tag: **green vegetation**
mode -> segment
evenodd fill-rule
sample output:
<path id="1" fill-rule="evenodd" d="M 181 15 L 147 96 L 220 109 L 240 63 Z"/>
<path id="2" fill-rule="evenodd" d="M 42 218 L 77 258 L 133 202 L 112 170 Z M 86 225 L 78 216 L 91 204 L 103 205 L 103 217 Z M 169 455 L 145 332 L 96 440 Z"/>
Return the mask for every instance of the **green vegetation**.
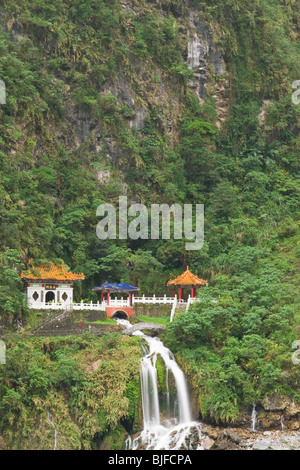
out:
<path id="1" fill-rule="evenodd" d="M 110 334 L 100 338 L 87 333 L 77 337 L 53 338 L 23 338 L 16 334 L 5 338 L 8 352 L 6 367 L 0 368 L 0 425 L 1 447 L 9 449 L 37 449 L 52 450 L 54 445 L 54 429 L 50 422 L 52 420 L 58 432 L 57 448 L 61 450 L 97 448 L 103 440 L 120 428 L 120 423 L 128 430 L 134 430 L 137 425 L 141 406 L 139 388 L 140 349 L 138 338 L 131 338 L 117 334 Z"/>
<path id="2" fill-rule="evenodd" d="M 144 315 L 140 315 L 142 316 L 135 317 L 137 321 L 142 322 L 158 323 L 159 324 L 168 325 L 170 322 L 170 314 L 169 316 L 161 317 L 152 317 Z"/>
<path id="3" fill-rule="evenodd" d="M 291 345 L 295 338 L 295 322 L 294 313 L 298 305 L 293 306 L 290 300 L 296 294 L 292 283 L 282 282 L 282 272 L 280 268 L 264 258 L 255 260 L 251 257 L 252 267 L 245 272 L 223 274 L 216 279 L 214 284 L 202 290 L 200 295 L 201 303 L 192 307 L 188 313 L 177 315 L 164 336 L 165 343 L 176 353 L 197 392 L 201 412 L 204 418 L 223 423 L 235 422 L 244 407 L 261 401 L 265 395 L 280 392 L 289 396 L 293 396 L 296 401 L 300 400 L 299 389 L 300 371 L 298 366 L 291 364 Z M 228 263 L 235 261 L 233 254 L 227 256 Z"/>
<path id="4" fill-rule="evenodd" d="M 220 422 L 235 421 L 243 406 L 261 400 L 266 393 L 279 390 L 299 400 L 299 369 L 291 363 L 291 342 L 299 337 L 299 232 L 299 194 L 300 106 L 291 104 L 292 82 L 300 79 L 299 47 L 300 5 L 294 0 L 191 0 L 184 3 L 178 0 L 128 1 L 128 8 L 123 8 L 119 0 L 0 0 L 0 79 L 6 83 L 7 105 L 0 105 L 0 323 L 10 327 L 18 320 L 31 321 L 22 297 L 20 271 L 28 266 L 28 261 L 63 259 L 74 271 L 85 272 L 86 282 L 76 285 L 75 299 L 99 300 L 90 289 L 104 280 L 136 283 L 145 295 L 165 294 L 167 280 L 180 274 L 187 264 L 194 273 L 208 280 L 209 287 L 200 291 L 202 302 L 187 314 L 178 315 L 163 336 L 180 361 L 198 393 L 202 416 Z M 28 339 L 16 348 L 19 339 L 9 338 L 8 347 L 11 362 L 0 370 L 4 380 L 0 387 L 1 433 L 8 448 L 27 446 L 38 447 L 46 432 L 46 448 L 53 446 L 53 429 L 47 419 L 47 410 L 60 425 L 64 448 L 89 448 L 96 435 L 103 437 L 111 426 L 121 435 L 120 422 L 127 417 L 128 396 L 136 397 L 136 386 L 125 388 L 133 380 L 121 351 L 125 343 L 138 356 L 135 343 L 114 335 L 115 347 L 109 346 L 118 359 L 98 370 L 106 378 L 91 383 L 80 352 L 62 357 L 62 368 L 57 368 L 59 358 L 43 351 L 41 340 Z M 99 240 L 96 236 L 96 208 L 103 202 L 115 203 L 126 192 L 129 202 L 205 204 L 205 243 L 200 251 L 184 251 L 184 240 Z M 212 64 L 207 64 L 206 99 L 201 101 L 190 84 L 193 74 L 186 64 L 191 11 L 205 23 L 226 63 L 224 76 L 214 73 Z M 70 352 L 82 339 L 53 340 L 56 349 L 67 340 Z M 124 405 L 124 414 L 115 405 L 119 398 Z M 118 398 L 113 391 L 122 387 Z"/>
<path id="5" fill-rule="evenodd" d="M 101 324 L 114 324 L 114 325 L 116 324 L 115 320 L 114 320 L 110 318 L 106 318 L 105 320 L 91 321 L 86 322 L 86 324 L 90 324 L 91 325 L 96 324 L 94 325 Z"/>
<path id="6" fill-rule="evenodd" d="M 157 360 L 155 364 L 157 372 L 158 389 L 160 393 L 166 393 L 167 389 L 166 378 L 166 367 L 160 355 L 158 355 L 157 358 Z"/>

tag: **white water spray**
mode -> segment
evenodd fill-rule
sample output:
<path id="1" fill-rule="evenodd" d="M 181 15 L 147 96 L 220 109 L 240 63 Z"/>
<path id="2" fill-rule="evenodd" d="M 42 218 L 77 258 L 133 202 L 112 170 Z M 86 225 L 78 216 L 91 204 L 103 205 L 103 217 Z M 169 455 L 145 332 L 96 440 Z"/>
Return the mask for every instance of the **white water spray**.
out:
<path id="1" fill-rule="evenodd" d="M 254 402 L 253 405 L 251 419 L 251 429 L 253 432 L 256 431 L 257 414 L 256 411 L 256 405 Z"/>
<path id="2" fill-rule="evenodd" d="M 144 349 L 144 356 L 141 360 L 141 382 L 144 428 L 139 437 L 133 440 L 132 445 L 133 450 L 145 449 L 148 450 L 170 449 L 177 450 L 203 449 L 200 444 L 201 440 L 201 431 L 200 424 L 192 421 L 192 415 L 190 407 L 190 400 L 187 386 L 184 374 L 176 362 L 174 357 L 170 350 L 156 337 L 150 337 L 137 330 L 134 334 L 143 338 L 147 345 Z M 156 363 L 159 356 L 165 365 L 166 377 L 166 394 L 165 399 L 167 417 L 162 418 L 158 384 Z M 171 416 L 171 402 L 169 384 L 169 380 L 172 376 L 174 380 L 177 394 L 174 404 L 174 411 Z M 131 326 L 129 322 L 125 320 L 118 320 L 116 321 L 126 327 Z"/>
<path id="3" fill-rule="evenodd" d="M 124 450 L 128 450 L 132 449 L 132 439 L 130 435 L 128 435 L 125 441 L 124 446 Z"/>
<path id="4" fill-rule="evenodd" d="M 140 332 L 134 333 L 143 337 L 148 344 L 149 348 L 149 352 L 143 357 L 142 362 L 141 379 L 143 403 L 144 422 L 144 426 L 159 425 L 160 421 L 158 392 L 157 375 L 156 362 L 159 354 L 163 360 L 167 371 L 172 373 L 174 377 L 176 385 L 179 414 L 177 420 L 181 423 L 187 423 L 192 421 L 187 387 L 184 375 L 175 360 L 169 349 L 165 347 L 161 341 L 156 337 L 149 337 Z"/>
<path id="5" fill-rule="evenodd" d="M 49 422 L 52 426 L 54 430 L 54 446 L 53 450 L 57 450 L 58 431 L 57 430 L 54 424 L 54 420 L 52 416 L 51 416 L 49 412 L 47 413 L 48 415 L 48 420 Z"/>

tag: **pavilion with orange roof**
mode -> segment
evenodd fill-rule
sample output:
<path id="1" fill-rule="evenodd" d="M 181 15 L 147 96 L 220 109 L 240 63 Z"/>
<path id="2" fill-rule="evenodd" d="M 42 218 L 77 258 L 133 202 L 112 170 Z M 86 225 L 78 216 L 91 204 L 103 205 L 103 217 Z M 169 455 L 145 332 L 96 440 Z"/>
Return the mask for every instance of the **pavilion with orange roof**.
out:
<path id="1" fill-rule="evenodd" d="M 51 308 L 51 305 L 61 305 L 62 308 L 65 308 L 73 303 L 73 283 L 86 279 L 83 273 L 77 274 L 70 271 L 63 261 L 59 264 L 51 263 L 44 263 L 36 267 L 32 265 L 28 270 L 21 273 L 21 278 L 26 282 L 28 306 L 33 309 L 46 308 Z"/>
<path id="2" fill-rule="evenodd" d="M 175 279 L 168 282 L 167 285 L 168 286 L 174 285 L 174 298 L 176 294 L 176 289 L 178 286 L 179 292 L 178 299 L 179 303 L 183 298 L 184 288 L 191 288 L 191 298 L 194 298 L 196 293 L 196 288 L 206 285 L 207 287 L 208 283 L 207 280 L 202 280 L 204 279 L 199 278 L 190 271 L 188 265 L 186 271 Z"/>

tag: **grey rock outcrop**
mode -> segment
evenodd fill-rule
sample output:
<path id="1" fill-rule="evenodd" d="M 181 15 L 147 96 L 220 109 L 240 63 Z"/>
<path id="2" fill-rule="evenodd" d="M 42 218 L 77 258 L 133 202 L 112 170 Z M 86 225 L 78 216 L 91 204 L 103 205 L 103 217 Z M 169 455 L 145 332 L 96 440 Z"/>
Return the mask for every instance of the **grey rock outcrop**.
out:
<path id="1" fill-rule="evenodd" d="M 190 86 L 194 89 L 201 99 L 205 99 L 207 95 L 206 90 L 206 84 L 208 80 L 208 69 L 211 65 L 214 74 L 221 76 L 225 74 L 225 65 L 222 52 L 214 41 L 212 32 L 210 32 L 205 24 L 195 12 L 190 12 L 189 17 L 190 27 L 187 33 L 189 38 L 188 47 L 187 64 L 194 72 L 194 79 L 190 82 Z"/>
<path id="2" fill-rule="evenodd" d="M 262 405 L 266 411 L 281 411 L 285 409 L 289 406 L 290 402 L 290 399 L 283 395 L 279 394 L 274 394 L 270 396 L 266 396 L 262 402 Z"/>

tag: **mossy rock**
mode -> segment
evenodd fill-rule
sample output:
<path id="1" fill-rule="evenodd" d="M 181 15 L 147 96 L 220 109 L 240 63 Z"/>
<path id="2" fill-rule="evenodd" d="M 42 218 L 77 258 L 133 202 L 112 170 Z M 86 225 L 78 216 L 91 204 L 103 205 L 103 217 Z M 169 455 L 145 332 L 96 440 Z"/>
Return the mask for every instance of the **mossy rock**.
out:
<path id="1" fill-rule="evenodd" d="M 166 367 L 164 362 L 160 355 L 158 353 L 157 358 L 156 364 L 157 375 L 158 385 L 159 391 L 163 393 L 167 393 L 166 376 Z"/>
<path id="2" fill-rule="evenodd" d="M 100 450 L 122 450 L 124 446 L 125 440 L 128 435 L 128 433 L 125 428 L 121 425 L 119 425 L 116 429 L 109 431 L 109 432 L 102 441 L 100 445 Z"/>

